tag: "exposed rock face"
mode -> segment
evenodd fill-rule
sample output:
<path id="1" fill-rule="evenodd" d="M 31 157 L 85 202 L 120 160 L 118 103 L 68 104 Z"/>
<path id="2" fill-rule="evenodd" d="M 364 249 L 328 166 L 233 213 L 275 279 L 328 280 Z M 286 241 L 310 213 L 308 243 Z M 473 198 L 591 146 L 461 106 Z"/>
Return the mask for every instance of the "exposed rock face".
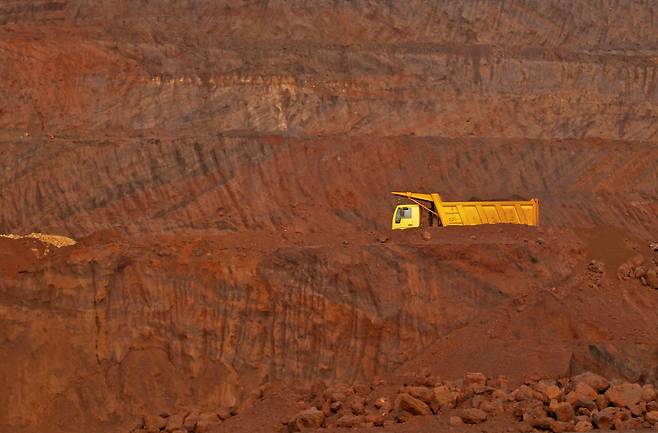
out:
<path id="1" fill-rule="evenodd" d="M 632 7 L 612 1 L 604 6 L 594 1 L 577 6 L 549 0 L 528 8 L 524 3 L 446 2 L 394 2 L 387 6 L 362 2 L 318 5 L 313 1 L 255 3 L 238 7 L 211 2 L 181 3 L 169 1 L 148 5 L 114 2 L 70 2 L 47 3 L 14 1 L 0 9 L 0 48 L 3 53 L 0 124 L 3 154 L 0 184 L 11 184 L 0 197 L 0 228 L 8 232 L 44 231 L 79 236 L 120 224 L 134 233 L 190 228 L 229 231 L 277 230 L 288 223 L 291 206 L 295 205 L 296 226 L 306 232 L 327 227 L 385 227 L 390 205 L 380 193 L 401 184 L 408 189 L 437 189 L 446 197 L 538 195 L 542 200 L 542 223 L 566 226 L 599 224 L 622 225 L 638 234 L 655 234 L 658 89 L 651 45 L 658 33 L 651 21 L 657 9 L 652 1 Z M 455 182 L 453 167 L 464 174 Z"/>
<path id="2" fill-rule="evenodd" d="M 652 292 L 635 290 L 631 300 L 612 288 L 611 275 L 623 263 L 615 256 L 605 263 L 569 231 L 575 227 L 620 226 L 630 238 L 657 239 L 658 96 L 655 52 L 657 6 L 651 2 L 535 2 L 356 2 L 275 1 L 238 4 L 220 2 L 16 1 L 0 4 L 0 233 L 54 232 L 80 241 L 55 252 L 34 239 L 0 239 L 0 424 L 28 432 L 127 431 L 148 415 L 185 413 L 182 428 L 214 428 L 216 413 L 238 407 L 263 383 L 280 379 L 307 385 L 317 380 L 353 382 L 393 372 L 418 371 L 416 362 L 454 378 L 476 369 L 517 378 L 530 371 L 555 376 L 591 368 L 635 380 L 654 374 L 658 302 Z M 534 196 L 541 198 L 542 229 L 483 227 L 467 234 L 430 229 L 424 242 L 419 234 L 387 233 L 392 204 L 385 192 L 397 189 L 438 191 L 446 198 Z M 380 414 L 352 414 L 352 394 L 329 404 L 333 423 L 381 423 Z M 431 387 L 430 410 L 461 405 L 452 384 Z M 601 260 L 606 270 L 594 292 L 582 272 L 591 259 Z M 528 388 L 525 401 L 551 399 L 556 390 Z M 654 266 L 645 262 L 645 287 L 658 287 Z M 559 430 L 563 425 L 541 419 L 537 425 Z M 478 378 L 469 391 L 487 388 Z M 166 419 L 175 432 L 181 420 Z"/>

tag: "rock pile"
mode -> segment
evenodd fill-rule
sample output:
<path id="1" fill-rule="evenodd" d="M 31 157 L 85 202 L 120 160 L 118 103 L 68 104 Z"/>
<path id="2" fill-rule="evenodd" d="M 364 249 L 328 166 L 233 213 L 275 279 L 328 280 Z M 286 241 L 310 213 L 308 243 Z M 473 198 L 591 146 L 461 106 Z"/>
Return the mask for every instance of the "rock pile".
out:
<path id="1" fill-rule="evenodd" d="M 223 408 L 215 412 L 208 412 L 188 411 L 180 413 L 170 414 L 165 412 L 158 415 L 148 415 L 143 417 L 142 422 L 131 431 L 131 433 L 158 433 L 162 432 L 169 433 L 206 433 L 212 428 L 235 414 L 231 409 Z"/>
<path id="2" fill-rule="evenodd" d="M 530 379 L 516 389 L 509 389 L 506 377 L 487 378 L 483 373 L 467 373 L 461 381 L 444 381 L 428 376 L 419 377 L 410 384 L 405 384 L 394 392 L 375 386 L 335 386 L 313 394 L 307 403 L 309 407 L 283 423 L 282 433 L 298 432 L 308 428 L 357 427 L 371 427 L 402 423 L 415 416 L 439 416 L 452 426 L 483 423 L 503 414 L 511 415 L 518 422 L 517 431 L 524 432 L 542 430 L 560 433 L 567 431 L 584 432 L 595 429 L 620 430 L 658 428 L 658 395 L 652 383 L 643 385 L 615 380 L 611 381 L 594 373 L 588 372 L 570 378 L 554 379 Z"/>
<path id="3" fill-rule="evenodd" d="M 644 285 L 658 290 L 658 267 L 655 263 L 645 261 L 644 257 L 640 255 L 621 265 L 617 271 L 617 277 L 621 280 L 628 280 L 634 278 L 639 280 Z"/>

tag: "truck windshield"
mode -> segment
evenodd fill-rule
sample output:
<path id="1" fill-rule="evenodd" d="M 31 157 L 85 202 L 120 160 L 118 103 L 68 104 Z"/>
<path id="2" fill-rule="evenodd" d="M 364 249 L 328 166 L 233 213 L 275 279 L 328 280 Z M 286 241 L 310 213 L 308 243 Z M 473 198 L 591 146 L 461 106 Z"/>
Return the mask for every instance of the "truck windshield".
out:
<path id="1" fill-rule="evenodd" d="M 402 207 L 397 209 L 395 220 L 395 221 L 398 225 L 401 221 L 403 219 L 411 218 L 412 214 L 411 209 L 407 207 Z"/>

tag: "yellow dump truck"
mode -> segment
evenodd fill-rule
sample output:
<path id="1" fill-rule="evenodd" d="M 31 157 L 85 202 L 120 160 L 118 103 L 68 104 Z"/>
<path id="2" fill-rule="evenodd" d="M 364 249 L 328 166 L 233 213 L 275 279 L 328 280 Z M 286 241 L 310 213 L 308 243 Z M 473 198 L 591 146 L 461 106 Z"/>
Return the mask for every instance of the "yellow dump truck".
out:
<path id="1" fill-rule="evenodd" d="M 421 208 L 429 211 L 430 226 L 435 215 L 438 220 L 438 225 L 445 226 L 454 226 L 507 223 L 537 226 L 539 222 L 539 200 L 535 198 L 525 201 L 475 201 L 453 202 L 443 201 L 438 193 L 432 193 L 392 192 L 392 194 L 410 199 L 415 204 L 403 204 L 396 207 L 392 220 L 392 229 L 405 229 L 419 227 Z"/>

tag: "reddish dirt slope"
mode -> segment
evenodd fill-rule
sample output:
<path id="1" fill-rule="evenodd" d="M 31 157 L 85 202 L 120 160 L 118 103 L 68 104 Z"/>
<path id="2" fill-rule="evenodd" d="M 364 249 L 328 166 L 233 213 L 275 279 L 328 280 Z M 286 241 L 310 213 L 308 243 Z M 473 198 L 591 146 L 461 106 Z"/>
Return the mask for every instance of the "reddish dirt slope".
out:
<path id="1" fill-rule="evenodd" d="M 0 233 L 54 233 L 78 238 L 78 245 L 55 250 L 35 240 L 0 239 L 0 385 L 0 431 L 48 432 L 127 431 L 145 415 L 237 408 L 264 384 L 275 381 L 302 391 L 316 381 L 358 383 L 425 370 L 447 378 L 461 377 L 466 369 L 507 375 L 515 381 L 530 373 L 554 377 L 590 369 L 612 377 L 655 382 L 658 295 L 636 278 L 617 279 L 618 266 L 642 256 L 645 268 L 655 266 L 655 253 L 646 246 L 658 236 L 657 8 L 654 2 L 331 2 L 124 2 L 104 1 L 3 2 L 0 12 Z M 434 228 L 428 242 L 417 232 L 389 233 L 393 190 L 437 191 L 447 199 L 539 197 L 543 227 Z M 280 428 L 275 409 L 292 412 L 296 393 L 275 389 L 271 404 L 257 403 L 267 418 L 256 422 L 246 408 L 224 426 L 236 432 Z M 587 269 L 592 259 L 602 262 L 603 274 Z"/>

